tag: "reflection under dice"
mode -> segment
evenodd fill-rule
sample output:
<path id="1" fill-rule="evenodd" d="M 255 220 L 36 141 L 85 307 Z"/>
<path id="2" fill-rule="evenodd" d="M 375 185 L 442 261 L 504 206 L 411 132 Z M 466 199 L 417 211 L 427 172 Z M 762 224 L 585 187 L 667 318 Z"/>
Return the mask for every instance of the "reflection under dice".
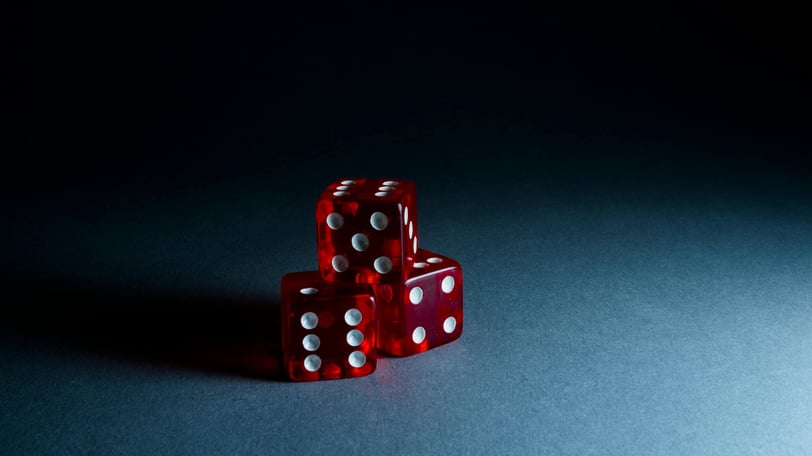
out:
<path id="1" fill-rule="evenodd" d="M 378 322 L 378 348 L 396 356 L 404 356 L 419 353 L 450 342 L 460 337 L 463 323 L 463 289 L 462 270 L 459 263 L 447 257 L 421 249 L 417 253 L 413 267 L 402 283 L 394 285 L 386 284 L 375 285 Z"/>
<path id="2" fill-rule="evenodd" d="M 325 282 L 317 271 L 286 274 L 282 279 L 281 291 L 283 364 L 290 379 L 298 381 L 321 380 L 364 376 L 374 372 L 376 364 L 376 354 L 375 301 L 369 286 L 350 284 Z"/>
<path id="3" fill-rule="evenodd" d="M 319 197 L 316 209 L 319 269 L 325 279 L 369 283 L 398 283 L 402 278 L 404 271 L 410 267 L 413 256 L 417 249 L 417 221 L 415 187 L 412 182 L 404 180 L 369 179 L 360 178 L 337 180 L 328 186 Z"/>

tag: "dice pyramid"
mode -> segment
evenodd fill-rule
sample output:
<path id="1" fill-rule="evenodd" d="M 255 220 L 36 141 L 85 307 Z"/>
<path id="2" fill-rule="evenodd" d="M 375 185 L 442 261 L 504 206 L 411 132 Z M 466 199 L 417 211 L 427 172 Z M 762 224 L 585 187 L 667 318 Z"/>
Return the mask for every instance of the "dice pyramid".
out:
<path id="1" fill-rule="evenodd" d="M 354 178 L 337 180 L 326 187 L 318 198 L 315 211 L 318 271 L 288 273 L 282 279 L 281 293 L 283 364 L 288 377 L 294 381 L 322 380 L 365 376 L 375 371 L 378 350 L 396 356 L 414 355 L 451 342 L 460 337 L 463 325 L 463 282 L 461 265 L 453 259 L 418 247 L 417 206 L 415 186 L 408 180 Z"/>

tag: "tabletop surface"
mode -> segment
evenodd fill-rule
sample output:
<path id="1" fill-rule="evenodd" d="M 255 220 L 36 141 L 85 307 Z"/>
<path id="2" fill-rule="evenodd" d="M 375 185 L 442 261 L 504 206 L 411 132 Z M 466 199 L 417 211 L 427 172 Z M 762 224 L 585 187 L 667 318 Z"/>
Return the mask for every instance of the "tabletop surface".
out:
<path id="1" fill-rule="evenodd" d="M 40 270 L 42 283 L 17 282 L 17 325 L 4 336 L 1 348 L 4 448 L 25 453 L 71 453 L 103 448 L 115 452 L 172 452 L 371 453 L 588 452 L 746 453 L 753 450 L 799 452 L 810 444 L 812 376 L 812 245 L 812 216 L 807 183 L 751 172 L 721 181 L 713 168 L 729 164 L 705 164 L 705 179 L 692 163 L 653 169 L 638 163 L 629 169 L 579 161 L 458 161 L 455 169 L 423 171 L 419 162 L 436 155 L 425 150 L 408 166 L 375 171 L 375 165 L 346 166 L 337 158 L 308 173 L 309 164 L 296 164 L 273 179 L 238 179 L 157 198 L 134 195 L 106 205 L 53 213 L 28 222 L 14 247 L 21 269 Z M 382 358 L 374 375 L 357 379 L 307 383 L 285 382 L 280 375 L 278 298 L 280 277 L 287 272 L 315 269 L 314 201 L 322 187 L 338 175 L 412 178 L 417 184 L 423 246 L 457 259 L 464 267 L 466 324 L 462 338 L 453 343 L 410 358 Z"/>

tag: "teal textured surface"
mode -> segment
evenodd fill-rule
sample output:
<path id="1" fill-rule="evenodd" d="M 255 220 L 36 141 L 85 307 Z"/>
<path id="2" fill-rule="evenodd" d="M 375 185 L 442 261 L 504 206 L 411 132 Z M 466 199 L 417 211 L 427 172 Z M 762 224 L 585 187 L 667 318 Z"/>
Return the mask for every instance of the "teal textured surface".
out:
<path id="1" fill-rule="evenodd" d="M 170 195 L 133 195 L 112 206 L 84 200 L 62 213 L 6 225 L 15 241 L 8 256 L 20 280 L 7 286 L 17 291 L 0 348 L 1 451 L 8 454 L 98 453 L 111 454 L 361 454 L 636 454 L 640 453 L 699 454 L 800 453 L 812 445 L 812 317 L 812 217 L 807 183 L 788 174 L 771 175 L 769 167 L 730 169 L 725 159 L 618 157 L 608 160 L 515 154 L 509 164 L 471 156 L 460 168 L 421 172 L 419 164 L 439 155 L 418 150 L 414 165 L 377 167 L 360 151 L 361 170 L 335 160 L 308 174 L 308 164 L 292 162 L 282 173 L 224 181 Z M 278 281 L 284 272 L 314 268 L 315 234 L 311 223 L 315 197 L 326 182 L 345 174 L 391 176 L 397 170 L 417 183 L 423 245 L 458 259 L 466 271 L 466 328 L 460 340 L 417 356 L 380 360 L 376 374 L 363 378 L 301 384 L 285 382 L 279 374 Z"/>

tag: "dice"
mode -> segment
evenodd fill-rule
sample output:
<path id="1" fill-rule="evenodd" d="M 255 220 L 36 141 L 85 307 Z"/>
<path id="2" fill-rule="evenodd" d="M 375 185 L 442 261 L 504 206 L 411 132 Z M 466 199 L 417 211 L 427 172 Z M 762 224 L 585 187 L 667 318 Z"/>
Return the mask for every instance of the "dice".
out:
<path id="1" fill-rule="evenodd" d="M 414 184 L 406 180 L 356 178 L 336 180 L 322 192 L 316 204 L 317 250 L 318 271 L 291 273 L 282 277 L 281 294 L 283 364 L 288 377 L 296 382 L 366 376 L 375 370 L 379 350 L 398 356 L 413 355 L 448 343 L 460 337 L 463 326 L 463 282 L 461 265 L 451 258 L 418 248 L 416 197 Z"/>
<path id="2" fill-rule="evenodd" d="M 343 281 L 365 283 L 398 283 L 402 280 L 404 272 L 410 268 L 417 248 L 417 219 L 415 186 L 411 181 L 402 180 L 367 179 L 340 179 L 329 185 L 318 198 L 316 213 L 319 270 L 327 281 Z"/>
<path id="3" fill-rule="evenodd" d="M 404 356 L 419 353 L 450 342 L 460 337 L 463 325 L 463 287 L 462 270 L 460 264 L 453 259 L 421 249 L 417 252 L 413 268 L 401 284 L 382 284 L 374 285 L 377 307 L 378 348 L 396 356 Z"/>
<path id="4" fill-rule="evenodd" d="M 376 303 L 370 286 L 324 281 L 318 271 L 287 273 L 281 280 L 281 317 L 283 364 L 290 379 L 296 381 L 322 380 L 364 376 L 374 372 L 376 365 Z"/>

